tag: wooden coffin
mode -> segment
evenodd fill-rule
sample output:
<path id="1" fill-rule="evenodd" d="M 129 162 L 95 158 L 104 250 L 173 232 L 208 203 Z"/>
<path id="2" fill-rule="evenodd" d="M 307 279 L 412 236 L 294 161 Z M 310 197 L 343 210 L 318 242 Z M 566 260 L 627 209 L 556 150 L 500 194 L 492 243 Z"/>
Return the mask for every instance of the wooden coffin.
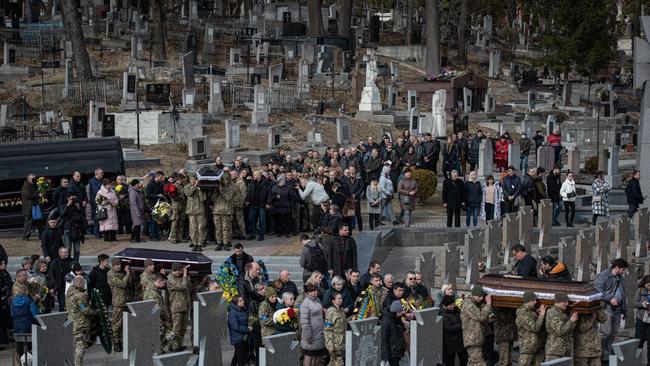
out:
<path id="1" fill-rule="evenodd" d="M 477 283 L 482 285 L 486 293 L 491 294 L 493 301 L 492 306 L 496 307 L 517 308 L 521 306 L 523 302 L 522 297 L 524 292 L 529 291 L 535 292 L 541 304 L 549 305 L 550 306 L 554 304 L 554 295 L 557 293 L 563 293 L 567 294 L 570 300 L 569 306 L 571 310 L 580 313 L 590 313 L 599 309 L 601 295 L 589 282 L 558 281 L 546 279 L 530 278 L 523 278 L 515 276 L 489 274 L 482 277 Z"/>
<path id="2" fill-rule="evenodd" d="M 205 189 L 216 188 L 220 186 L 220 181 L 224 171 L 213 166 L 205 166 L 197 171 L 198 186 Z"/>
<path id="3" fill-rule="evenodd" d="M 200 253 L 190 252 L 161 250 L 155 249 L 133 248 L 127 248 L 115 254 L 115 257 L 120 258 L 123 265 L 129 265 L 131 270 L 138 272 L 144 271 L 144 261 L 149 258 L 153 260 L 158 271 L 163 267 L 169 274 L 173 262 L 178 262 L 188 266 L 188 275 L 195 277 L 199 277 L 211 274 L 212 260 Z"/>

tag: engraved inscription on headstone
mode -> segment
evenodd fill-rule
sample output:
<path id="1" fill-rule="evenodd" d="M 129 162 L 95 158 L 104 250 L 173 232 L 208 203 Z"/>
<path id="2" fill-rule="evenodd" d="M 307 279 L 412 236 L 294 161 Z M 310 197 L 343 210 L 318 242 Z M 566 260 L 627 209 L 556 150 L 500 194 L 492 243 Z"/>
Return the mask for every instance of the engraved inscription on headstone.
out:
<path id="1" fill-rule="evenodd" d="M 352 330 L 346 332 L 346 350 L 345 354 L 346 360 L 346 365 L 363 366 L 375 366 L 380 364 L 381 358 L 381 327 L 377 325 L 377 318 L 372 317 L 366 319 L 348 322 Z"/>

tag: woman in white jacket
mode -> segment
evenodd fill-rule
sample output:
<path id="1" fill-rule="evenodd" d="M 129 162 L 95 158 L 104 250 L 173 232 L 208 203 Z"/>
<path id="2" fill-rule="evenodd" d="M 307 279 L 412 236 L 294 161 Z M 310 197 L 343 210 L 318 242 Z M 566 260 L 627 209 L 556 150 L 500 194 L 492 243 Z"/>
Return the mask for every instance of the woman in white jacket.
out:
<path id="1" fill-rule="evenodd" d="M 567 227 L 574 227 L 573 222 L 575 215 L 575 203 L 576 195 L 575 183 L 573 175 L 570 171 L 566 177 L 566 178 L 561 187 L 560 192 L 565 208 L 565 221 Z"/>

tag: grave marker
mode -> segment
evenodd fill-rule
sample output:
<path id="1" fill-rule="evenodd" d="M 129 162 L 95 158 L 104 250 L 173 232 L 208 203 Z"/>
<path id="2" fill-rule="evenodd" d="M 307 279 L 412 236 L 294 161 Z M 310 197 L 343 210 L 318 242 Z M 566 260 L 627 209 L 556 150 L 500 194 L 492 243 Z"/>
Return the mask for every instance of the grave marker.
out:
<path id="1" fill-rule="evenodd" d="M 296 339 L 296 332 L 289 332 L 271 336 L 263 337 L 262 339 L 264 346 L 259 348 L 259 358 L 261 366 L 288 365 L 299 365 L 299 354 L 297 349 L 299 343 Z"/>
<path id="2" fill-rule="evenodd" d="M 435 284 L 435 253 L 434 251 L 422 253 L 415 261 L 415 270 L 420 272 L 422 276 L 423 284 L 429 291 Z"/>
<path id="3" fill-rule="evenodd" d="M 69 321 L 67 312 L 61 312 L 35 316 L 38 324 L 32 324 L 32 364 L 36 366 L 55 365 L 73 365 L 74 352 L 73 333 L 73 323 Z"/>
<path id="4" fill-rule="evenodd" d="M 513 166 L 517 168 L 519 168 L 520 164 L 520 160 L 521 154 L 520 145 L 517 143 L 510 143 L 512 144 L 508 144 L 508 166 Z M 521 173 L 522 175 L 528 173 L 522 171 Z"/>
<path id="5" fill-rule="evenodd" d="M 542 167 L 548 172 L 552 171 L 555 164 L 555 153 L 553 148 L 549 146 L 540 146 L 537 150 L 537 163 L 538 167 Z"/>
<path id="6" fill-rule="evenodd" d="M 180 352 L 158 355 L 153 357 L 153 361 L 154 365 L 159 366 L 187 366 L 194 365 L 194 363 L 190 363 L 193 353 L 189 351 L 183 351 L 185 352 Z"/>
<path id="7" fill-rule="evenodd" d="M 417 91 L 413 90 L 408 90 L 407 99 L 407 110 L 411 110 L 417 106 Z"/>
<path id="8" fill-rule="evenodd" d="M 70 59 L 65 59 L 64 82 L 64 86 L 62 90 L 62 95 L 65 99 L 67 97 L 71 94 L 71 89 L 73 85 L 74 78 L 73 77 L 72 60 Z"/>
<path id="9" fill-rule="evenodd" d="M 489 60 L 488 77 L 491 78 L 497 78 L 499 74 L 499 69 L 501 54 L 500 50 L 496 49 L 491 49 L 490 51 Z"/>
<path id="10" fill-rule="evenodd" d="M 539 234 L 538 247 L 540 248 L 549 246 L 551 243 L 551 233 L 552 221 L 553 205 L 551 199 L 542 199 L 538 207 L 538 222 Z"/>
<path id="11" fill-rule="evenodd" d="M 282 139 L 281 128 L 272 126 L 268 128 L 268 148 L 274 148 L 278 147 L 282 145 Z"/>
<path id="12" fill-rule="evenodd" d="M 222 358 L 221 339 L 225 332 L 225 325 L 227 321 L 227 313 L 226 308 L 228 304 L 222 297 L 223 291 L 215 291 L 213 292 L 204 292 L 196 294 L 198 301 L 194 301 L 193 306 L 193 344 L 199 346 L 199 353 L 198 366 L 222 366 Z"/>
<path id="13" fill-rule="evenodd" d="M 633 218 L 634 219 L 635 245 L 635 256 L 639 258 L 647 257 L 647 244 L 649 235 L 649 231 L 650 219 L 647 206 L 643 208 L 639 208 L 637 212 Z"/>
<path id="14" fill-rule="evenodd" d="M 221 89 L 222 83 L 222 76 L 213 75 L 209 77 L 209 87 L 210 91 L 208 107 L 208 113 L 214 114 L 215 113 L 224 113 L 224 105 L 222 97 Z"/>
<path id="15" fill-rule="evenodd" d="M 240 147 L 240 125 L 239 121 L 233 120 L 225 120 L 224 125 L 225 125 L 226 145 L 226 149 L 232 149 Z"/>
<path id="16" fill-rule="evenodd" d="M 442 280 L 439 287 L 445 283 L 450 283 L 457 289 L 457 278 L 459 277 L 460 261 L 460 256 L 458 247 L 458 243 L 445 243 L 444 248 L 440 254 L 441 258 L 438 262 Z"/>
<path id="17" fill-rule="evenodd" d="M 558 253 L 558 261 L 559 261 L 565 264 L 569 271 L 573 273 L 575 269 L 576 260 L 576 241 L 575 237 L 562 237 L 559 244 Z"/>
<path id="18" fill-rule="evenodd" d="M 611 345 L 614 351 L 614 354 L 609 356 L 609 366 L 642 366 L 642 353 L 638 347 L 639 343 L 639 339 L 629 339 L 629 340 L 618 342 Z"/>
<path id="19" fill-rule="evenodd" d="M 536 98 L 536 94 L 534 90 L 528 90 L 527 97 L 527 107 L 528 111 L 533 111 L 535 110 Z"/>
<path id="20" fill-rule="evenodd" d="M 576 266 L 575 273 L 575 280 L 578 281 L 589 282 L 591 273 L 592 261 L 592 257 L 594 245 L 594 234 L 593 230 L 581 230 L 577 236 L 575 259 Z"/>
<path id="21" fill-rule="evenodd" d="M 532 228 L 534 227 L 534 212 L 532 207 L 528 206 L 520 206 L 519 210 L 517 214 L 517 218 L 519 225 L 519 233 L 520 243 L 524 245 L 529 249 L 532 242 L 531 236 L 532 232 Z"/>
<path id="22" fill-rule="evenodd" d="M 439 315 L 441 309 L 438 307 L 421 310 L 417 310 L 413 312 L 415 319 L 410 321 L 410 350 L 409 354 L 410 358 L 409 366 L 421 366 L 425 364 L 442 364 L 443 345 L 442 340 L 443 337 L 442 330 L 443 325 L 442 316 Z"/>
<path id="23" fill-rule="evenodd" d="M 464 260 L 467 269 L 465 279 L 465 284 L 468 285 L 475 283 L 480 278 L 479 267 L 479 262 L 482 258 L 483 229 L 469 229 L 467 234 L 465 234 L 464 256 Z"/>
<path id="24" fill-rule="evenodd" d="M 351 143 L 352 136 L 351 131 L 351 127 L 349 121 L 345 118 L 336 118 L 337 143 L 342 145 L 346 145 Z"/>
<path id="25" fill-rule="evenodd" d="M 467 113 L 472 112 L 473 96 L 472 90 L 466 87 L 463 87 L 463 102 L 464 112 Z"/>
<path id="26" fill-rule="evenodd" d="M 416 135 L 420 133 L 421 131 L 421 119 L 418 111 L 415 107 L 410 109 L 409 116 L 409 128 L 411 132 L 412 135 Z"/>
<path id="27" fill-rule="evenodd" d="M 446 136 L 446 113 L 445 108 L 447 95 L 445 89 L 441 89 L 436 91 L 432 96 L 432 107 L 433 129 L 433 133 L 434 137 L 442 137 Z"/>
<path id="28" fill-rule="evenodd" d="M 502 235 L 501 220 L 491 220 L 487 222 L 487 228 L 484 233 L 484 250 L 486 254 L 486 273 L 498 273 L 498 267 L 500 246 L 499 245 L 502 241 Z"/>
<path id="29" fill-rule="evenodd" d="M 605 181 L 613 188 L 618 188 L 621 184 L 621 175 L 619 171 L 619 157 L 618 159 L 619 147 L 617 146 L 609 146 L 608 151 L 609 158 L 607 164 L 607 174 L 605 177 Z"/>
<path id="30" fill-rule="evenodd" d="M 362 92 L 361 99 L 359 106 L 359 111 L 366 111 L 370 112 L 382 110 L 381 97 L 379 89 L 377 86 L 375 81 L 378 74 L 377 58 L 376 58 L 374 49 L 368 49 L 367 54 L 364 58 L 366 62 L 366 82 Z"/>
<path id="31" fill-rule="evenodd" d="M 372 317 L 361 320 L 351 321 L 349 323 L 351 330 L 346 332 L 346 344 L 345 361 L 346 365 L 363 366 L 375 366 L 380 364 L 381 360 L 381 327 L 377 325 L 378 318 Z"/>
<path id="32" fill-rule="evenodd" d="M 152 365 L 152 354 L 159 352 L 160 346 L 160 309 L 155 300 L 126 303 L 130 312 L 124 312 L 123 323 L 124 344 L 122 358 L 130 360 L 130 364 L 146 366 Z"/>
<path id="33" fill-rule="evenodd" d="M 627 215 L 621 215 L 614 219 L 614 238 L 613 249 L 615 252 L 615 258 L 622 258 L 628 260 L 627 248 L 629 244 L 629 236 L 630 224 Z"/>
<path id="34" fill-rule="evenodd" d="M 596 261 L 596 272 L 599 273 L 604 270 L 608 268 L 610 253 L 611 241 L 610 243 L 611 238 L 609 221 L 599 221 L 594 228 L 595 246 L 594 250 Z"/>
<path id="35" fill-rule="evenodd" d="M 493 164 L 493 147 L 491 142 L 486 139 L 480 142 L 479 151 L 479 155 L 478 176 L 482 178 L 492 175 L 494 167 Z"/>
<path id="36" fill-rule="evenodd" d="M 519 215 L 516 213 L 509 213 L 504 215 L 503 221 L 502 223 L 503 227 L 502 246 L 504 250 L 504 259 L 503 261 L 506 266 L 508 271 L 510 270 L 512 265 L 510 262 L 510 254 L 511 249 L 514 245 L 519 244 L 519 221 L 517 217 Z"/>
<path id="37" fill-rule="evenodd" d="M 249 132 L 258 133 L 265 133 L 268 126 L 269 126 L 268 119 L 268 115 L 269 113 L 265 98 L 265 90 L 263 86 L 259 85 L 254 85 L 254 108 L 251 114 L 251 127 L 249 127 Z"/>

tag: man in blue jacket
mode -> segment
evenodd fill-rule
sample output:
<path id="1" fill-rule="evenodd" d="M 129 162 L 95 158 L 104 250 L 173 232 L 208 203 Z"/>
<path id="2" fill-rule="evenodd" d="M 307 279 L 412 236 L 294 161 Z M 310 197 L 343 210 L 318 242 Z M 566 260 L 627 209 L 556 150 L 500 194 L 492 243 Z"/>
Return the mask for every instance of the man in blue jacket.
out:
<path id="1" fill-rule="evenodd" d="M 104 174 L 103 170 L 99 167 L 95 169 L 95 173 L 94 177 L 90 178 L 88 182 L 88 191 L 89 195 L 88 197 L 88 201 L 91 205 L 91 214 L 93 217 L 97 209 L 96 196 L 99 191 L 101 187 Z M 97 238 L 101 238 L 99 227 L 99 222 L 95 220 L 90 233 L 95 235 Z"/>

